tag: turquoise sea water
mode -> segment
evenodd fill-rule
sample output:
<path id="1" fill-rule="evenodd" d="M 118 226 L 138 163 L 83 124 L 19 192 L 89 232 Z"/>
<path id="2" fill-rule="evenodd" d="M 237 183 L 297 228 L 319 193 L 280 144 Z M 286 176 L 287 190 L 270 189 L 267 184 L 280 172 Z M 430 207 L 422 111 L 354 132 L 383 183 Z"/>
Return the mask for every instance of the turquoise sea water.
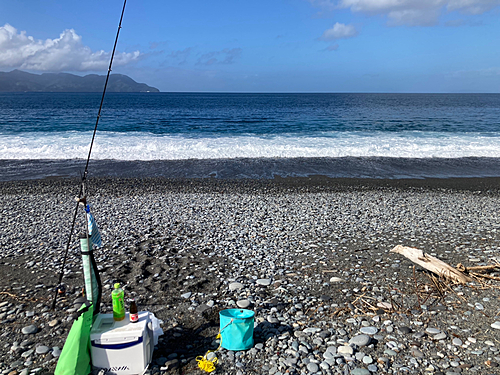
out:
<path id="1" fill-rule="evenodd" d="M 107 94 L 92 155 L 90 175 L 137 176 L 245 178 L 271 178 L 275 176 L 302 176 L 318 174 L 334 177 L 399 178 L 452 177 L 479 177 L 500 176 L 500 94 L 252 94 L 142 93 L 138 94 Z M 83 168 L 98 110 L 101 94 L 41 93 L 0 93 L 0 164 L 2 180 L 40 178 L 52 176 L 77 176 Z"/>

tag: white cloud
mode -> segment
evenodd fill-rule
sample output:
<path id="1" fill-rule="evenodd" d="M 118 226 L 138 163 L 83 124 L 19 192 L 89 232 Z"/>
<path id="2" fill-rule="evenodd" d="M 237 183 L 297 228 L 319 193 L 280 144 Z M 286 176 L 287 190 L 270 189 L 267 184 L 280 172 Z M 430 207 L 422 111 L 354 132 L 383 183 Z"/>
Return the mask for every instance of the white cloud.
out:
<path id="1" fill-rule="evenodd" d="M 0 30 L 0 68 L 16 68 L 39 71 L 87 71 L 104 70 L 108 68 L 111 52 L 99 51 L 92 52 L 90 48 L 82 44 L 82 38 L 72 29 L 64 30 L 57 39 L 37 40 L 31 36 L 27 36 L 25 31 L 18 32 L 18 30 L 9 24 L 5 24 Z M 137 60 L 141 55 L 139 51 L 131 53 L 115 53 L 114 65 L 124 65 Z"/>
<path id="2" fill-rule="evenodd" d="M 345 39 L 354 37 L 358 35 L 358 31 L 356 29 L 353 25 L 346 25 L 338 22 L 330 29 L 325 30 L 323 34 L 319 39 L 326 41 L 332 41 L 341 39 Z"/>
<path id="3" fill-rule="evenodd" d="M 500 5 L 500 0 L 336 0 L 307 0 L 314 6 L 324 11 L 331 11 L 337 9 L 349 9 L 353 12 L 358 12 L 370 15 L 379 15 L 386 16 L 390 25 L 426 26 L 437 24 L 441 15 L 445 13 L 457 12 L 468 15 L 485 13 Z"/>

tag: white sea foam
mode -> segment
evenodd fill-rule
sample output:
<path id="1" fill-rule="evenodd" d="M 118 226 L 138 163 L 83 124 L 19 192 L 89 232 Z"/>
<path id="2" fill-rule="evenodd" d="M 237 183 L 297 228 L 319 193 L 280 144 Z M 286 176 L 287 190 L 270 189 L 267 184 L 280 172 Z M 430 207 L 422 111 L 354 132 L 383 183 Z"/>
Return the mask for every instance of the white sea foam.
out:
<path id="1" fill-rule="evenodd" d="M 174 160 L 197 159 L 254 158 L 335 157 L 387 157 L 422 158 L 500 157 L 500 134 L 416 132 L 401 132 L 395 133 L 379 132 L 373 133 L 351 132 L 325 133 L 305 136 L 289 135 L 245 136 L 193 137 L 136 133 L 124 133 L 98 132 L 92 154 L 92 159 L 139 160 Z M 92 133 L 67 132 L 65 133 L 31 133 L 11 135 L 3 135 L 0 139 L 0 159 L 86 159 Z"/>

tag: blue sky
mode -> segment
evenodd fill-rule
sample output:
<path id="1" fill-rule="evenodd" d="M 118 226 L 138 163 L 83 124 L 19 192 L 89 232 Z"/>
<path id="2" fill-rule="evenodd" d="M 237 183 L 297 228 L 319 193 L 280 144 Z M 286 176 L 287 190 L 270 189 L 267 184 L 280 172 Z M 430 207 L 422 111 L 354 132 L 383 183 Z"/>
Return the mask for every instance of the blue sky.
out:
<path id="1" fill-rule="evenodd" d="M 126 74 L 138 82 L 144 82 L 165 91 L 268 92 L 500 92 L 500 0 L 266 0 L 240 1 L 196 0 L 170 1 L 128 0 L 119 41 L 113 72 Z M 68 72 L 77 74 L 106 73 L 123 1 L 0 0 L 0 71 L 19 69 L 33 73 L 54 72 Z"/>

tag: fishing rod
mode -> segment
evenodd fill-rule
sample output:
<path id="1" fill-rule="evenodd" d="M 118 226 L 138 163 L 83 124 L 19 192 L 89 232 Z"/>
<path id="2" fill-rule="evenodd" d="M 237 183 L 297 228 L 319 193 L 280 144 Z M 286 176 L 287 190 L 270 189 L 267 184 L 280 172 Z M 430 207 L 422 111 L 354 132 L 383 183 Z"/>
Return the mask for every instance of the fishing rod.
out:
<path id="1" fill-rule="evenodd" d="M 85 190 L 84 186 L 87 178 L 89 163 L 95 138 L 98 125 L 100 119 L 105 95 L 111 71 L 112 71 L 112 65 L 120 32 L 126 4 L 126 0 L 124 0 L 122 11 L 111 56 L 103 91 L 94 129 L 87 159 L 84 172 L 81 178 L 81 184 L 73 217 L 71 229 L 69 235 L 61 268 L 52 304 L 52 309 L 55 309 L 56 302 L 64 274 L 64 270 L 75 226 L 78 210 L 80 203 L 86 204 Z"/>

